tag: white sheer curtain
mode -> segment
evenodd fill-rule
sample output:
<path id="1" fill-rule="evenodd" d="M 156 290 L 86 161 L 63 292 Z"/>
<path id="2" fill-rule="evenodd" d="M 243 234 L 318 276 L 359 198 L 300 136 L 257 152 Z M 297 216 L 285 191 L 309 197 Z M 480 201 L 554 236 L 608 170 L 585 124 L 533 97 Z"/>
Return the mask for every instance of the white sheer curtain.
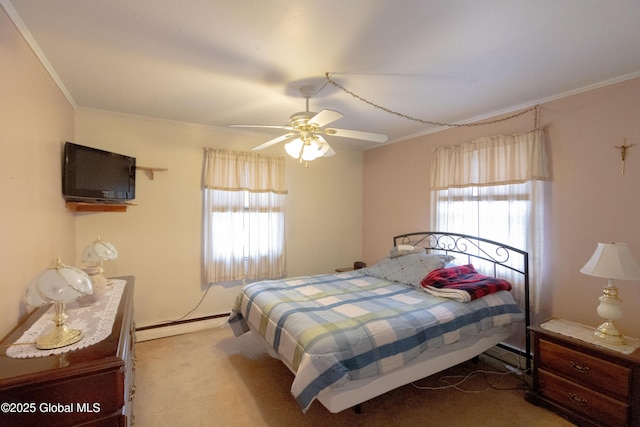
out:
<path id="1" fill-rule="evenodd" d="M 537 312 L 540 308 L 543 267 L 545 192 L 551 178 L 544 140 L 544 132 L 540 129 L 522 134 L 485 137 L 458 146 L 438 148 L 434 151 L 431 174 L 431 225 L 434 230 L 447 231 L 478 236 L 497 241 L 528 251 L 529 255 L 531 310 Z M 512 278 L 517 300 L 522 303 L 524 291 L 522 285 Z"/>
<path id="2" fill-rule="evenodd" d="M 285 179 L 284 158 L 273 158 L 250 153 L 210 149 L 205 149 L 204 176 L 203 180 L 204 192 L 204 275 L 207 283 L 253 279 L 278 278 L 286 275 L 284 224 L 287 189 Z"/>

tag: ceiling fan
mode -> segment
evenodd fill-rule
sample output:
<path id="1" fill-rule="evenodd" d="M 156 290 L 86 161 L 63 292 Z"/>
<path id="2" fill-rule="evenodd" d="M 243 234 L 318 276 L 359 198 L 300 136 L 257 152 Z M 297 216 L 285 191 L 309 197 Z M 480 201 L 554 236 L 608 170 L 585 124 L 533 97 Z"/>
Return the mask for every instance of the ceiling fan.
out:
<path id="1" fill-rule="evenodd" d="M 308 162 L 320 157 L 329 157 L 336 153 L 322 136 L 326 135 L 357 139 L 382 143 L 387 141 L 388 137 L 383 134 L 345 129 L 327 128 L 325 126 L 343 117 L 339 112 L 325 109 L 318 113 L 309 111 L 309 100 L 315 93 L 314 86 L 304 86 L 299 89 L 302 96 L 306 101 L 306 111 L 293 113 L 289 118 L 288 125 L 229 125 L 233 127 L 262 128 L 282 129 L 289 132 L 252 148 L 252 150 L 260 150 L 284 141 L 292 140 L 285 145 L 285 149 L 290 156 Z"/>

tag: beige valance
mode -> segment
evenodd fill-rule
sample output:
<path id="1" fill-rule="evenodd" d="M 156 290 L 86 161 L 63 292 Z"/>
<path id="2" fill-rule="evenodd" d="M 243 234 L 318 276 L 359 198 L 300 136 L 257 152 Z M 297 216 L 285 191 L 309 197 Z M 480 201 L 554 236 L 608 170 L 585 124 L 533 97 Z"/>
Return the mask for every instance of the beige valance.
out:
<path id="1" fill-rule="evenodd" d="M 228 191 L 271 192 L 278 194 L 287 194 L 285 176 L 285 159 L 281 157 L 269 157 L 250 152 L 244 152 L 205 148 L 205 160 L 203 186 L 208 189 Z"/>
<path id="2" fill-rule="evenodd" d="M 549 181 L 551 178 L 544 140 L 544 133 L 542 129 L 538 129 L 525 133 L 480 138 L 457 146 L 437 148 L 433 154 L 431 177 L 431 184 L 432 190 L 439 190 L 458 187 L 481 186 L 520 183 L 535 180 Z"/>

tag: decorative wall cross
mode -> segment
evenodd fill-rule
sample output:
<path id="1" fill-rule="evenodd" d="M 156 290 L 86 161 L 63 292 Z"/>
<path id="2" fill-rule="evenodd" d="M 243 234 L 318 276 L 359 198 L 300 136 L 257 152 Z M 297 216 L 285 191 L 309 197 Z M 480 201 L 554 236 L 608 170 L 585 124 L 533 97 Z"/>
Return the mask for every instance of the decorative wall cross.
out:
<path id="1" fill-rule="evenodd" d="M 628 140 L 625 137 L 623 140 L 623 145 L 621 146 L 616 146 L 614 147 L 621 150 L 622 169 L 621 170 L 622 175 L 624 175 L 625 171 L 625 162 L 627 151 L 628 149 L 637 144 L 631 144 L 627 145 L 626 141 Z"/>

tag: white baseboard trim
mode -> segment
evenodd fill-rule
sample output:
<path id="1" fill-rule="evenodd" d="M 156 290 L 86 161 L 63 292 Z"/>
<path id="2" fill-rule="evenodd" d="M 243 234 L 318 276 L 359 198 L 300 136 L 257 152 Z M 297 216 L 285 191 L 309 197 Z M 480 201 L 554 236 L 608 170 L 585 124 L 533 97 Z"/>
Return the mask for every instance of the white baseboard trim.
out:
<path id="1" fill-rule="evenodd" d="M 140 342 L 184 334 L 209 329 L 220 327 L 226 323 L 228 318 L 224 317 L 225 318 L 215 318 L 179 324 L 170 324 L 136 331 L 136 342 Z"/>

